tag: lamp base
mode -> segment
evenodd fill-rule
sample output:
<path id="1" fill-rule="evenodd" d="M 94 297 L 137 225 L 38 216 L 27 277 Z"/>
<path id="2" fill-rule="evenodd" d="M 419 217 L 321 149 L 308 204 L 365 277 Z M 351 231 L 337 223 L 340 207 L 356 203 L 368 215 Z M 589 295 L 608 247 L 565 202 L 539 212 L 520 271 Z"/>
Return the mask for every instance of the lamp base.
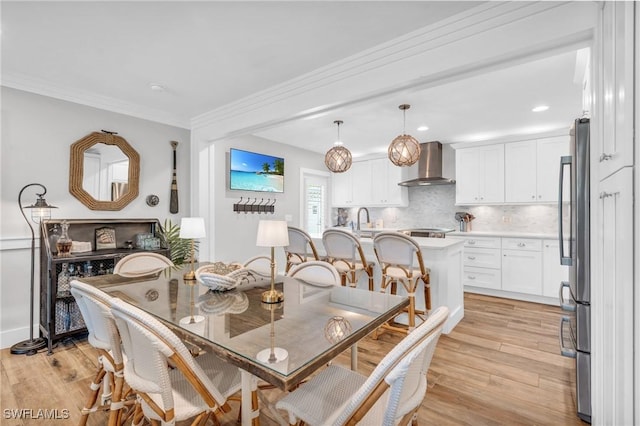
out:
<path id="1" fill-rule="evenodd" d="M 183 275 L 183 279 L 186 281 L 194 281 L 196 280 L 196 276 L 194 271 L 192 270 Z"/>
<path id="2" fill-rule="evenodd" d="M 274 289 L 271 289 L 266 291 L 262 293 L 262 302 L 264 303 L 268 303 L 273 304 L 282 302 L 284 300 L 284 296 L 283 293 Z"/>
<path id="3" fill-rule="evenodd" d="M 38 350 L 43 348 L 47 346 L 47 339 L 40 337 L 38 338 L 32 339 L 20 342 L 13 345 L 10 349 L 11 354 L 23 355 L 23 354 L 28 356 L 36 354 Z"/>
<path id="4" fill-rule="evenodd" d="M 258 353 L 256 357 L 260 362 L 268 364 L 273 364 L 281 362 L 288 358 L 288 351 L 282 348 L 276 347 L 272 349 L 268 348 L 263 350 Z"/>

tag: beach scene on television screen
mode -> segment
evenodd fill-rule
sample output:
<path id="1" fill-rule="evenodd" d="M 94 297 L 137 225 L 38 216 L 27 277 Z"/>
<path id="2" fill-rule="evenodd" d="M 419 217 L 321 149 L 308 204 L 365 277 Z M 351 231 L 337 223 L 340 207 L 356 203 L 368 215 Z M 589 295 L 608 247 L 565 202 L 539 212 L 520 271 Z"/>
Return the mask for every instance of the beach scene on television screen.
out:
<path id="1" fill-rule="evenodd" d="M 230 189 L 237 190 L 241 190 L 271 192 L 283 192 L 284 188 L 284 159 L 267 155 L 245 151 L 232 149 L 230 157 L 231 162 L 230 167 Z"/>

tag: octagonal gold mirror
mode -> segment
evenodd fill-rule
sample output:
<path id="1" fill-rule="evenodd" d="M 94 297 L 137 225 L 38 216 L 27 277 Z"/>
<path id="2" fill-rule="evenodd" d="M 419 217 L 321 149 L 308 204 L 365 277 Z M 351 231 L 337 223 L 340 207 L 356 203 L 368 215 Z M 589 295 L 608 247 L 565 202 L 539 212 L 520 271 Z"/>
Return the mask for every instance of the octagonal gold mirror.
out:
<path id="1" fill-rule="evenodd" d="M 111 132 L 94 132 L 77 141 L 71 145 L 69 184 L 70 193 L 91 210 L 107 210 L 114 211 L 122 209 L 138 196 L 139 190 L 140 156 L 125 139 Z"/>

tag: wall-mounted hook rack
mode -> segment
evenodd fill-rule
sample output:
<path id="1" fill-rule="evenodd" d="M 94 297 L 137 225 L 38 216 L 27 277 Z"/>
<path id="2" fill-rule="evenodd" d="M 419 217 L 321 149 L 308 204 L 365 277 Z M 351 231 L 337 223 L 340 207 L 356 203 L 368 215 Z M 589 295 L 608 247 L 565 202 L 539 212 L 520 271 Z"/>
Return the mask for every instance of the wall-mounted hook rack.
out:
<path id="1" fill-rule="evenodd" d="M 249 197 L 243 202 L 244 198 L 242 196 L 239 201 L 233 204 L 233 211 L 237 213 L 243 212 L 245 213 L 259 213 L 257 214 L 266 213 L 275 213 L 275 206 L 276 201 L 275 197 L 272 202 L 270 198 L 265 201 L 263 197 L 258 203 L 257 197 L 253 199 Z"/>

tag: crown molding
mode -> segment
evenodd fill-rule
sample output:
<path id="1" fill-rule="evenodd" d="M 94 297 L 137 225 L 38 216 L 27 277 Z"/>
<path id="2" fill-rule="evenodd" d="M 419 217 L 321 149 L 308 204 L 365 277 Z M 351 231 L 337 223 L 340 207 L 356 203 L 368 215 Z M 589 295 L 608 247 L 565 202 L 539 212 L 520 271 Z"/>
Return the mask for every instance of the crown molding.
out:
<path id="1" fill-rule="evenodd" d="M 564 5 L 569 2 L 485 2 L 473 8 L 364 51 L 272 87 L 195 117 L 191 121 L 191 129 L 196 130 L 226 120 L 237 120 L 241 117 L 293 98 L 302 96 L 310 92 L 325 88 L 348 79 L 432 52 L 445 46 L 530 17 Z M 293 120 L 308 117 L 334 108 L 339 105 L 325 105 L 320 108 L 314 108 L 296 113 L 288 119 Z"/>
<path id="2" fill-rule="evenodd" d="M 190 129 L 190 122 L 188 117 L 180 117 L 167 112 L 123 101 L 118 99 L 55 84 L 47 80 L 25 75 L 2 73 L 0 84 L 2 86 L 50 97 L 117 113 L 181 128 Z"/>

